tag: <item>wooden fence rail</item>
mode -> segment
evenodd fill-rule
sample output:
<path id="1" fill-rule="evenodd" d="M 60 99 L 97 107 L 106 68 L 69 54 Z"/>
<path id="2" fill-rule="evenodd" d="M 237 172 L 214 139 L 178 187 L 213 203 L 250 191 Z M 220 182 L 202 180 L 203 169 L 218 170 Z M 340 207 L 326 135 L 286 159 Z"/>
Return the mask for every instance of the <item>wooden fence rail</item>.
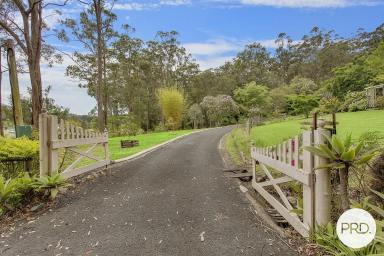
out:
<path id="1" fill-rule="evenodd" d="M 255 190 L 272 206 L 304 237 L 308 237 L 317 224 L 324 225 L 328 223 L 330 219 L 330 182 L 329 171 L 326 169 L 320 169 L 315 171 L 316 167 L 324 164 L 326 159 L 314 155 L 308 151 L 303 149 L 304 146 L 317 145 L 322 143 L 326 143 L 326 136 L 330 136 L 330 132 L 324 128 L 324 123 L 319 123 L 319 128 L 313 131 L 306 131 L 301 135 L 274 146 L 261 148 L 252 147 L 251 152 L 253 167 L 253 176 L 252 185 Z M 302 185 L 303 211 L 303 216 L 301 217 L 292 212 L 293 208 L 282 189 L 278 185 L 292 181 L 298 182 Z M 262 182 L 256 182 L 256 168 L 258 165 L 265 174 L 269 180 Z M 268 192 L 265 188 L 272 186 L 275 191 L 275 195 Z M 275 179 L 276 174 L 279 173 L 279 177 Z"/>
<path id="2" fill-rule="evenodd" d="M 40 147 L 40 176 L 51 175 L 59 171 L 59 149 L 65 149 L 74 153 L 79 157 L 61 171 L 62 177 L 69 178 L 110 164 L 108 144 L 108 135 L 107 131 L 102 133 L 84 129 L 73 125 L 62 120 L 59 122 L 56 116 L 43 113 L 39 115 L 39 125 L 40 129 L 39 133 Z M 99 145 L 103 147 L 103 151 L 104 157 L 99 157 L 92 154 L 93 152 Z M 94 162 L 85 166 L 75 167 L 84 159 L 89 159 Z M 80 146 L 87 145 L 88 147 L 84 152 L 83 147 L 79 147 Z"/>

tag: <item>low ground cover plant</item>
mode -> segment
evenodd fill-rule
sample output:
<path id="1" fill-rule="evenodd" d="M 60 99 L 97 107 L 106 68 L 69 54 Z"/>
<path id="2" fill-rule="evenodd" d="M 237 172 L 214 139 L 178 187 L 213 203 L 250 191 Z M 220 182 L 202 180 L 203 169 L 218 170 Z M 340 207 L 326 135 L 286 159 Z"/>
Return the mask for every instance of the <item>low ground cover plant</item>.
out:
<path id="1" fill-rule="evenodd" d="M 59 174 L 57 174 L 50 176 L 38 177 L 31 176 L 27 173 L 23 173 L 18 176 L 19 177 L 6 179 L 0 175 L 0 217 L 5 214 L 20 209 L 24 206 L 34 201 L 39 201 L 54 200 L 60 190 L 58 189 L 68 186 L 68 182 Z"/>

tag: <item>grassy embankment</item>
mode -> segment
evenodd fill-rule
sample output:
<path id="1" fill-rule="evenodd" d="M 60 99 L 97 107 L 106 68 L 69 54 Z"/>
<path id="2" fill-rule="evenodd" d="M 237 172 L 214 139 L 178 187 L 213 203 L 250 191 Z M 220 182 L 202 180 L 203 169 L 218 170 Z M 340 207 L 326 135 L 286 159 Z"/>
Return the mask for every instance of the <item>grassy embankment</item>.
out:
<path id="1" fill-rule="evenodd" d="M 300 123 L 307 119 L 302 118 L 296 118 L 285 121 L 275 122 L 269 122 L 262 126 L 254 127 L 251 131 L 250 139 L 247 135 L 244 129 L 234 129 L 226 141 L 227 148 L 234 159 L 236 163 L 240 163 L 239 151 L 243 151 L 245 155 L 249 155 L 249 150 L 251 141 L 255 143 L 256 146 L 271 146 L 282 142 L 287 139 L 291 138 L 302 132 Z M 337 128 L 337 132 L 342 136 L 351 133 L 354 140 L 358 139 L 363 133 L 370 131 L 377 131 L 384 136 L 384 110 L 371 110 L 369 111 L 337 113 L 336 118 L 338 123 Z M 331 120 L 328 115 L 326 119 Z"/>

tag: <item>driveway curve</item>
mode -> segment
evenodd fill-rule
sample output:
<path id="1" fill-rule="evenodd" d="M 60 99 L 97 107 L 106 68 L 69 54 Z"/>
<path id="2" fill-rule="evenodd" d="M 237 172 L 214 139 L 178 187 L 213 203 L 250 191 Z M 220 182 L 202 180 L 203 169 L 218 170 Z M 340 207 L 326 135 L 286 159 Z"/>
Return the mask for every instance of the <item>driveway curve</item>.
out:
<path id="1" fill-rule="evenodd" d="M 234 181 L 222 176 L 223 163 L 218 150 L 219 139 L 231 128 L 216 128 L 193 134 L 173 142 L 143 157 L 117 167 L 109 174 L 98 178 L 94 181 L 81 185 L 74 193 L 69 193 L 62 198 L 63 204 L 31 221 L 23 221 L 17 224 L 14 230 L 9 233 L 4 233 L 0 239 L 0 255 L 24 256 L 59 255 L 183 255 L 296 255 L 280 238 L 270 233 L 256 220 L 253 209 L 240 193 L 238 186 Z"/>

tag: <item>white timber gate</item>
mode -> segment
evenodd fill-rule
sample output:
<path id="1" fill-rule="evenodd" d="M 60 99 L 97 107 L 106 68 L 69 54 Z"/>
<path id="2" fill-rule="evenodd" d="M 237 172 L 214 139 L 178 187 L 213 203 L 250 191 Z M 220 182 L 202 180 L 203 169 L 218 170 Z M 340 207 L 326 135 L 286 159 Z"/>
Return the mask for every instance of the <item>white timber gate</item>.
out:
<path id="1" fill-rule="evenodd" d="M 322 144 L 326 144 L 326 136 L 330 136 L 330 132 L 324 128 L 325 123 L 319 123 L 320 128 L 313 131 L 307 131 L 300 135 L 274 146 L 260 148 L 252 147 L 251 152 L 253 167 L 253 175 L 252 186 L 262 197 L 304 237 L 309 237 L 314 230 L 316 225 L 326 225 L 330 220 L 330 178 L 328 169 L 317 169 L 316 167 L 324 164 L 328 161 L 321 157 L 314 155 L 302 147 L 306 146 Z M 280 185 L 292 181 L 299 182 L 302 186 L 303 215 L 299 216 L 292 211 L 294 209 Z M 264 172 L 268 180 L 261 182 L 256 182 L 256 170 Z M 273 187 L 274 193 L 271 192 L 267 187 Z"/>
<path id="2" fill-rule="evenodd" d="M 39 117 L 40 164 L 40 176 L 53 175 L 59 171 L 59 150 L 64 149 L 72 152 L 77 156 L 65 169 L 60 171 L 61 175 L 65 178 L 73 177 L 102 167 L 106 167 L 110 162 L 108 144 L 108 135 L 107 131 L 102 133 L 84 129 L 80 127 L 77 127 L 63 120 L 58 121 L 57 116 L 42 113 Z M 103 148 L 102 157 L 93 155 L 93 153 L 98 146 Z M 84 160 L 88 160 L 88 164 Z M 85 164 L 81 164 L 82 160 Z"/>

